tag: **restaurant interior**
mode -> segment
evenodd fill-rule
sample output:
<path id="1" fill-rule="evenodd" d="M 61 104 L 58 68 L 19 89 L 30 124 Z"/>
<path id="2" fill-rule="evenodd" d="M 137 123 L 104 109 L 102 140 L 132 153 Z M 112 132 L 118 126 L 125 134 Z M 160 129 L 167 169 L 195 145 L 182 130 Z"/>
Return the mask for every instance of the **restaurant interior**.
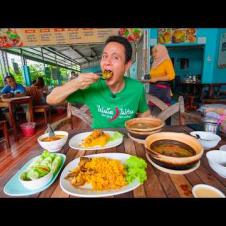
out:
<path id="1" fill-rule="evenodd" d="M 27 95 L 20 97 L 3 98 L 1 92 L 0 110 L 0 197 L 20 196 L 31 197 L 117 197 L 133 198 L 146 197 L 188 197 L 192 198 L 205 197 L 226 197 L 226 124 L 224 120 L 226 105 L 226 28 L 138 28 L 98 29 L 80 29 L 37 29 L 0 29 L 0 90 L 6 86 L 5 76 L 12 75 L 17 83 L 23 85 Z M 151 113 L 153 117 L 141 119 L 137 118 L 126 121 L 125 128 L 114 129 L 107 133 L 96 131 L 91 128 L 92 116 L 87 105 L 64 103 L 50 106 L 47 102 L 39 102 L 40 97 L 38 91 L 33 87 L 41 76 L 47 91 L 43 95 L 44 99 L 56 87 L 62 86 L 73 79 L 71 71 L 76 76 L 83 73 L 101 73 L 100 63 L 105 40 L 111 35 L 119 35 L 125 37 L 131 44 L 133 49 L 132 62 L 131 66 L 124 76 L 141 82 L 151 79 L 150 72 L 153 61 L 152 48 L 158 44 L 164 45 L 167 49 L 175 72 L 175 77 L 170 83 L 172 94 L 170 107 L 156 97 L 149 94 L 149 82 L 143 83 L 147 103 L 153 102 L 156 107 Z M 93 155 L 98 154 L 102 157 L 107 157 L 125 162 L 128 173 L 133 164 L 140 164 L 139 173 L 145 171 L 145 175 L 138 177 L 136 181 L 127 176 L 127 185 L 117 179 L 118 187 L 112 182 L 105 186 L 114 190 L 104 190 L 97 181 L 93 187 L 100 191 L 91 191 L 87 188 L 79 190 L 78 184 L 83 182 L 84 178 L 90 178 L 86 175 L 93 160 L 80 157 Z M 17 176 L 30 165 L 33 158 L 38 156 L 42 159 L 50 158 L 52 162 L 47 164 L 55 165 L 52 175 L 43 182 L 30 184 L 29 175 L 35 176 L 35 171 L 30 168 L 21 176 Z M 79 134 L 88 133 L 94 135 L 102 137 L 102 141 L 110 138 L 113 146 L 107 146 L 107 141 L 101 146 L 97 148 L 92 148 L 85 136 L 76 138 Z M 78 170 L 83 179 L 79 179 L 73 173 L 70 160 L 79 165 Z M 44 142 L 44 138 L 50 138 L 51 131 L 56 136 L 61 136 L 57 141 Z M 106 159 L 97 159 L 97 164 L 105 164 Z M 28 106 L 28 117 L 23 108 L 24 105 Z M 107 164 L 120 167 L 115 161 Z M 205 110 L 209 108 L 215 109 L 212 113 Z M 219 113 L 217 109 L 222 109 L 223 113 Z M 80 163 L 75 161 L 80 158 Z M 137 155 L 137 159 L 131 158 Z"/>

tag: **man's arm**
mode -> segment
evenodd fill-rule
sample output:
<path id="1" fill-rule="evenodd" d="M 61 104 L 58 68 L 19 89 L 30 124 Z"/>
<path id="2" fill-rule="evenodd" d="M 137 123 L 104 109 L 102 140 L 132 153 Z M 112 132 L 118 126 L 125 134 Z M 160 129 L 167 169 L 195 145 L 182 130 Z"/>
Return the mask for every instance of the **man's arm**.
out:
<path id="1" fill-rule="evenodd" d="M 151 114 L 150 110 L 148 110 L 142 113 L 138 113 L 137 116 L 138 117 L 147 117 L 151 116 Z"/>
<path id="2" fill-rule="evenodd" d="M 14 94 L 14 97 L 21 97 L 26 96 L 26 93 L 18 93 Z"/>
<path id="3" fill-rule="evenodd" d="M 88 87 L 99 79 L 99 76 L 95 74 L 91 73 L 86 73 L 88 74 L 81 74 L 76 78 L 68 82 L 62 86 L 54 88 L 50 94 L 48 95 L 46 100 L 48 104 L 52 105 L 56 105 L 61 103 L 65 101 L 68 96 L 73 93 L 80 89 L 84 89 Z"/>

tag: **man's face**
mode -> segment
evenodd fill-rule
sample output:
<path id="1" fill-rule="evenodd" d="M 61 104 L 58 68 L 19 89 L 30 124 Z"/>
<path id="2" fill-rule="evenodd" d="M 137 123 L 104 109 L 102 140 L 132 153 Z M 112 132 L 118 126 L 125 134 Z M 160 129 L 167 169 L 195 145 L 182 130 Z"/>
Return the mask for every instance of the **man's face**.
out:
<path id="1" fill-rule="evenodd" d="M 101 69 L 102 71 L 107 70 L 109 70 L 113 72 L 113 76 L 110 79 L 106 80 L 107 85 L 111 86 L 118 83 L 122 78 L 127 70 L 128 70 L 131 64 L 131 60 L 127 63 L 126 64 L 125 57 L 125 50 L 124 46 L 119 43 L 115 42 L 109 42 L 105 47 L 103 51 L 102 58 L 100 62 Z"/>
<path id="2" fill-rule="evenodd" d="M 8 85 L 13 88 L 17 87 L 16 86 L 16 83 L 14 79 L 10 78 L 7 78 L 6 81 L 7 85 Z"/>

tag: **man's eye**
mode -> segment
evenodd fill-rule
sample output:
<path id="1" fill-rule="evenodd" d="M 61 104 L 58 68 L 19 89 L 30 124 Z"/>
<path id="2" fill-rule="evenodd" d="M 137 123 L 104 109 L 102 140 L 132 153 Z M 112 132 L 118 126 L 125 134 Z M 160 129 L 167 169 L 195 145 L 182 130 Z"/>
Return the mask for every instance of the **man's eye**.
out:
<path id="1" fill-rule="evenodd" d="M 120 57 L 114 56 L 113 59 L 118 60 L 119 58 Z"/>

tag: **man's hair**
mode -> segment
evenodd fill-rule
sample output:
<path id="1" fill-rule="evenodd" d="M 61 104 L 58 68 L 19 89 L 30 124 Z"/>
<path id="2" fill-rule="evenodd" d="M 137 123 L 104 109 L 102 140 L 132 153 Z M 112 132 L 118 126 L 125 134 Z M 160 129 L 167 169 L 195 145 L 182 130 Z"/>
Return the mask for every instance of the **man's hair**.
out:
<path id="1" fill-rule="evenodd" d="M 15 78 L 11 75 L 8 75 L 4 78 L 4 82 L 6 82 L 6 80 L 10 78 L 14 80 L 15 82 Z"/>
<path id="2" fill-rule="evenodd" d="M 125 50 L 125 62 L 127 63 L 131 60 L 132 56 L 132 47 L 129 41 L 125 38 L 121 36 L 110 36 L 106 41 L 104 45 L 105 47 L 108 43 L 112 42 L 116 42 L 124 46 Z"/>

